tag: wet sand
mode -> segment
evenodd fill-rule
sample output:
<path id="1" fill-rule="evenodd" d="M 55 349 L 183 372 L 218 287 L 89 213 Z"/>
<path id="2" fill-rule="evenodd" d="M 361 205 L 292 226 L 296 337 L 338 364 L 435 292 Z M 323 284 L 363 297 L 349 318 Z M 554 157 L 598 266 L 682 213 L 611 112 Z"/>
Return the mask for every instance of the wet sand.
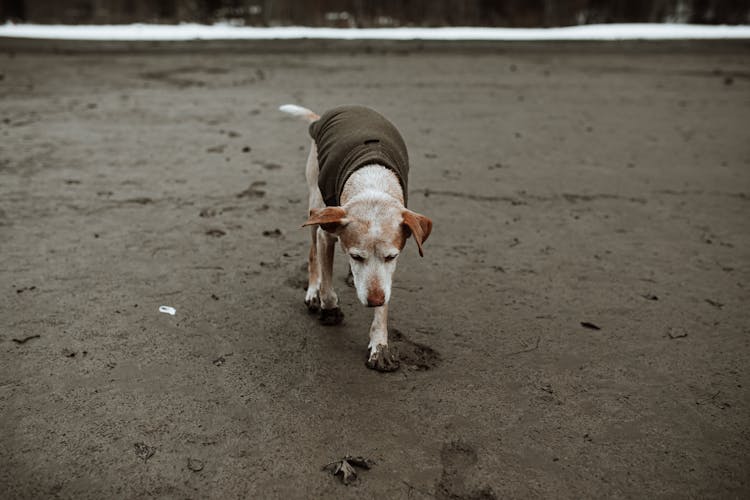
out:
<path id="1" fill-rule="evenodd" d="M 508 44 L 473 52 L 464 45 L 355 50 L 352 44 L 334 51 L 246 50 L 117 50 L 96 54 L 0 41 L 0 461 L 0 487 L 8 498 L 134 498 L 351 498 L 666 497 L 737 498 L 749 496 L 750 282 L 750 53 L 747 43 L 677 44 Z M 411 151 L 410 207 L 433 218 L 434 228 L 421 260 L 412 241 L 399 263 L 390 311 L 390 333 L 402 356 L 401 370 L 383 375 L 364 367 L 370 315 L 344 282 L 344 259 L 338 254 L 335 280 L 346 318 L 343 326 L 325 327 L 308 315 L 303 304 L 308 233 L 298 228 L 306 216 L 306 126 L 275 110 L 282 103 L 298 103 L 319 111 L 346 102 L 374 106 L 398 125 Z M 346 455 L 361 455 L 376 463 L 347 487 L 320 468 Z M 160 304 L 176 307 L 175 317 L 158 312 Z"/>

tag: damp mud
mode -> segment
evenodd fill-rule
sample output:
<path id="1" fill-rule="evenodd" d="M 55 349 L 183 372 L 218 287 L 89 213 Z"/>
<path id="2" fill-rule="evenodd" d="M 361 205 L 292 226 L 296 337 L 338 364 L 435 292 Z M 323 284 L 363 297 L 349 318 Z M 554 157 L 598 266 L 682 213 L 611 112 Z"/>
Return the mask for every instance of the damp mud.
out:
<path id="1" fill-rule="evenodd" d="M 749 497 L 750 415 L 750 217 L 750 52 L 746 43 L 584 44 L 503 44 L 473 52 L 469 44 L 377 50 L 267 50 L 153 50 L 47 50 L 0 42 L 0 486 L 6 498 L 548 498 L 665 497 L 738 498 Z M 338 326 L 324 326 L 303 304 L 309 238 L 304 168 L 310 141 L 306 125 L 276 110 L 289 102 L 319 111 L 348 102 L 373 106 L 398 126 L 410 149 L 410 208 L 430 217 L 435 224 L 421 259 L 412 240 L 399 258 L 389 310 L 390 343 L 401 367 L 388 374 L 365 367 L 372 310 L 361 306 L 346 282 L 346 260 L 337 255 L 334 279 L 344 317 Z M 373 464 L 348 485 L 322 467 L 348 456 L 367 457 Z M 175 316 L 158 312 L 161 305 L 176 309 Z"/>

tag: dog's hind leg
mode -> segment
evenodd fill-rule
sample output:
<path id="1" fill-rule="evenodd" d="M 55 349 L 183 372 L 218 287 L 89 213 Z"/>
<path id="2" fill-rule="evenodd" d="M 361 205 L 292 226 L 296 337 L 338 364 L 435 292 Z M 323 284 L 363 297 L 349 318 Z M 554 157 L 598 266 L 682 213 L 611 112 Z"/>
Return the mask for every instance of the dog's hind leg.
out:
<path id="1" fill-rule="evenodd" d="M 311 227 L 311 243 L 308 262 L 308 284 L 305 299 L 305 303 L 310 313 L 317 313 L 320 308 L 319 290 L 320 286 L 320 266 L 318 258 L 317 245 L 317 227 Z"/>
<path id="2" fill-rule="evenodd" d="M 343 319 L 343 314 L 338 307 L 338 297 L 333 289 L 332 278 L 334 253 L 336 238 L 316 225 L 312 227 L 312 243 L 310 251 L 308 267 L 308 288 L 306 293 L 305 302 L 311 312 L 315 312 L 320 307 L 320 322 L 327 325 L 339 324 Z M 306 168 L 306 176 L 309 192 L 309 210 L 326 208 L 318 184 L 319 168 L 316 143 L 312 141 Z"/>
<path id="3" fill-rule="evenodd" d="M 308 261 L 308 285 L 305 298 L 305 303 L 311 313 L 316 313 L 320 308 L 320 299 L 319 295 L 320 285 L 320 264 L 318 248 L 317 225 L 311 228 L 311 244 Z M 323 208 L 325 206 L 317 181 L 319 170 L 316 143 L 312 141 L 311 147 L 306 166 L 306 176 L 309 192 L 308 214 L 311 209 Z"/>
<path id="4" fill-rule="evenodd" d="M 333 288 L 332 276 L 335 245 L 336 241 L 336 237 L 328 233 L 321 228 L 317 229 L 317 248 L 320 276 L 320 289 L 319 293 L 321 306 L 320 313 L 320 322 L 327 325 L 335 325 L 340 323 L 343 319 L 343 314 L 338 306 L 338 298 L 336 293 Z"/>

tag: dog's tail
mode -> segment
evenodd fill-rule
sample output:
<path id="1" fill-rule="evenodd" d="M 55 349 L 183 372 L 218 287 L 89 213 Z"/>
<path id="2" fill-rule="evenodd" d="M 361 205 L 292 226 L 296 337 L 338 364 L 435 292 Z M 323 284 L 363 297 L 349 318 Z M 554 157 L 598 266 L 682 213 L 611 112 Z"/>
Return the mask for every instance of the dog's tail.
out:
<path id="1" fill-rule="evenodd" d="M 287 113 L 293 116 L 301 118 L 310 123 L 317 121 L 320 117 L 319 115 L 308 109 L 303 107 L 291 104 L 286 104 L 279 107 L 280 111 Z"/>

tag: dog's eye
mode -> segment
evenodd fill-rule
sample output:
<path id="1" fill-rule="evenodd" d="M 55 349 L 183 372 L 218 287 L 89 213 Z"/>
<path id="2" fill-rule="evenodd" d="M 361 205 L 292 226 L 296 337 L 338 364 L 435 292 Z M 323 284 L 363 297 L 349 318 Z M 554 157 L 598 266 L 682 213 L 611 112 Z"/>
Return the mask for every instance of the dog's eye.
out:
<path id="1" fill-rule="evenodd" d="M 361 262 L 362 262 L 366 259 L 360 255 L 356 254 L 350 254 L 351 258 L 356 261 Z"/>
<path id="2" fill-rule="evenodd" d="M 384 257 L 384 261 L 387 262 L 393 261 L 397 256 L 397 254 L 393 254 L 395 255 L 388 255 Z"/>

